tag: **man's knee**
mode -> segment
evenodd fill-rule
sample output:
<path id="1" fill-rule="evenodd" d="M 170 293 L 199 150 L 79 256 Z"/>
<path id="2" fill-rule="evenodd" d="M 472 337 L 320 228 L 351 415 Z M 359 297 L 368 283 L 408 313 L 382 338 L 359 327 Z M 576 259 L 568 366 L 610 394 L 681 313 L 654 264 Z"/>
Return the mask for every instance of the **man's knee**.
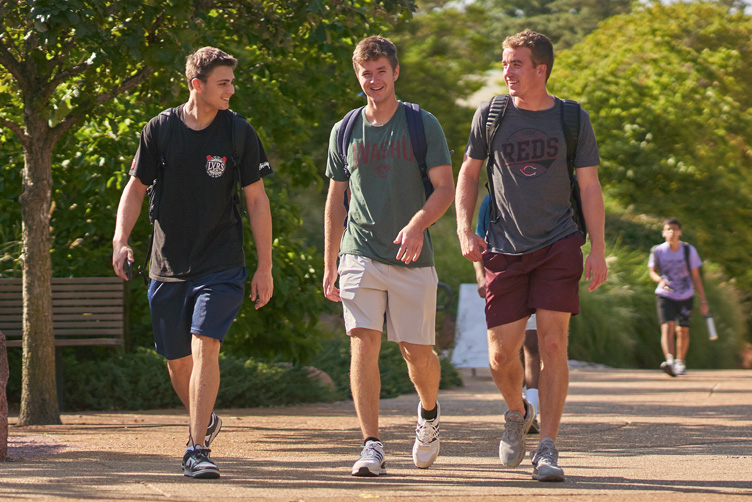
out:
<path id="1" fill-rule="evenodd" d="M 438 358 L 434 351 L 432 346 L 428 345 L 418 345 L 405 342 L 400 342 L 400 348 L 403 356 L 407 364 L 414 369 L 419 370 L 429 367 L 437 362 Z"/>

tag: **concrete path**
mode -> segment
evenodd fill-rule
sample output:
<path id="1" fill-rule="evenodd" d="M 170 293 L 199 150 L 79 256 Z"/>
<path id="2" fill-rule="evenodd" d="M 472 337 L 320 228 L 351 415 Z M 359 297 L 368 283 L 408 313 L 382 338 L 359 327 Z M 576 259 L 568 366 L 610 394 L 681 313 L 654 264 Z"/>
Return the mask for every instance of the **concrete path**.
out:
<path id="1" fill-rule="evenodd" d="M 659 371 L 596 369 L 574 369 L 558 445 L 567 480 L 563 483 L 540 483 L 531 479 L 532 467 L 528 458 L 515 470 L 502 469 L 497 456 L 504 407 L 486 369 L 473 378 L 469 371 L 462 373 L 466 387 L 442 392 L 442 453 L 432 468 L 420 471 L 412 465 L 411 452 L 417 398 L 412 395 L 382 401 L 382 438 L 386 447 L 388 476 L 377 478 L 353 478 L 348 471 L 359 454 L 359 434 L 352 402 L 267 408 L 218 410 L 225 423 L 213 446 L 212 456 L 222 472 L 219 480 L 195 480 L 183 477 L 179 467 L 187 434 L 186 418 L 178 409 L 135 413 L 64 414 L 62 426 L 18 427 L 11 417 L 10 452 L 15 461 L 0 464 L 0 500 L 165 500 L 188 501 L 257 500 L 269 501 L 353 501 L 371 499 L 386 501 L 487 501 L 507 499 L 517 502 L 540 500 L 540 496 L 563 501 L 752 501 L 752 371 L 689 371 L 685 377 L 672 379 Z M 528 436 L 529 450 L 537 444 L 537 436 Z"/>

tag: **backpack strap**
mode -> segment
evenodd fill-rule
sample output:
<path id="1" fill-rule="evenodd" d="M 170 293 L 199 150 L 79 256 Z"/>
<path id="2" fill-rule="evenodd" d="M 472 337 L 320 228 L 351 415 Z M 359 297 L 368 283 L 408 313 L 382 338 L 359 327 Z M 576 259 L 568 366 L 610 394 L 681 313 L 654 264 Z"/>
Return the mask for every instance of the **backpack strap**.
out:
<path id="1" fill-rule="evenodd" d="M 158 116 L 159 126 L 157 133 L 157 151 L 159 158 L 157 169 L 157 175 L 153 183 L 148 187 L 147 192 L 149 199 L 149 212 L 148 214 L 150 223 L 153 227 L 155 221 L 158 217 L 161 198 L 161 191 L 164 178 L 164 171 L 167 167 L 166 154 L 169 143 L 171 139 L 177 117 L 175 108 L 170 108 L 162 111 Z M 154 231 L 153 229 L 149 237 L 149 242 L 143 264 L 138 266 L 138 275 L 141 275 L 145 285 L 148 285 L 148 264 L 150 260 L 153 246 L 154 236 Z"/>
<path id="2" fill-rule="evenodd" d="M 424 127 L 419 104 L 404 102 L 409 135 L 414 156 L 418 164 L 427 200 L 433 192 L 433 186 L 428 175 L 428 171 L 426 162 L 427 150 L 427 145 Z"/>
<path id="3" fill-rule="evenodd" d="M 587 235 L 587 231 L 583 209 L 576 174 L 575 163 L 579 138 L 581 109 L 580 104 L 576 101 L 565 99 L 561 99 L 561 123 L 565 138 L 567 167 L 570 180 L 570 190 L 571 194 L 570 199 L 574 213 L 574 218 L 578 228 L 584 235 Z"/>
<path id="4" fill-rule="evenodd" d="M 233 185 L 235 189 L 233 193 L 233 202 L 236 206 L 240 214 L 247 214 L 247 210 L 242 206 L 241 201 L 242 183 L 241 185 L 240 168 L 244 153 L 245 146 L 244 123 L 247 122 L 243 116 L 229 109 L 232 116 L 231 124 L 231 128 L 233 156 L 232 158 L 233 164 Z"/>
<path id="5" fill-rule="evenodd" d="M 681 244 L 684 252 L 684 256 L 687 267 L 687 271 L 691 276 L 690 256 L 690 245 L 687 243 L 682 241 Z"/>
<path id="6" fill-rule="evenodd" d="M 349 144 L 349 140 L 355 123 L 360 115 L 361 110 L 363 110 L 364 106 L 351 110 L 346 114 L 341 123 L 338 131 L 336 144 L 337 148 L 337 152 L 343 163 L 343 167 L 346 177 L 349 179 L 351 175 L 347 161 L 347 152 Z"/>
<path id="7" fill-rule="evenodd" d="M 500 217 L 500 212 L 497 206 L 494 195 L 493 176 L 493 160 L 492 149 L 493 141 L 505 115 L 510 99 L 510 95 L 496 95 L 491 100 L 485 126 L 486 134 L 486 148 L 488 156 L 488 160 L 486 164 L 488 179 L 486 186 L 491 198 L 489 206 L 489 223 L 494 223 L 498 221 Z"/>

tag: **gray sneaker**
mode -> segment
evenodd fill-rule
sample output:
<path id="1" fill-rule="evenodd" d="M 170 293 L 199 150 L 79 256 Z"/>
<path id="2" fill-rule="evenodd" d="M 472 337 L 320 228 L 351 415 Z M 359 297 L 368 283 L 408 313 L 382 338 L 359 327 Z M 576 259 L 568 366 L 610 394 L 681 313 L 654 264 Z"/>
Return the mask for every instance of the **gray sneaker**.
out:
<path id="1" fill-rule="evenodd" d="M 558 465 L 558 451 L 555 447 L 553 439 L 549 437 L 545 437 L 540 443 L 536 451 L 532 453 L 532 462 L 534 469 L 532 479 L 544 482 L 560 482 L 564 481 L 564 472 Z"/>
<path id="2" fill-rule="evenodd" d="M 525 456 L 525 439 L 535 417 L 535 409 L 531 404 L 524 400 L 523 401 L 527 414 L 523 417 L 521 413 L 509 410 L 505 414 L 505 430 L 501 441 L 499 445 L 499 455 L 502 465 L 507 468 L 513 468 L 517 467 Z"/>

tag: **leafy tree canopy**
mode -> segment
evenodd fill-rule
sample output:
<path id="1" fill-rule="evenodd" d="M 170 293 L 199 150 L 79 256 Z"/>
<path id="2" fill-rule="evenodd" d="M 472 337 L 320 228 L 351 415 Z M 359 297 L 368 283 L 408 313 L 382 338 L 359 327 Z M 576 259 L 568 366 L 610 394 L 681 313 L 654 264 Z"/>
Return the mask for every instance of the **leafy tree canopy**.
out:
<path id="1" fill-rule="evenodd" d="M 752 127 L 752 17 L 719 2 L 693 2 L 636 9 L 633 13 L 609 19 L 582 42 L 557 60 L 550 88 L 555 94 L 580 100 L 589 112 L 597 134 L 602 161 L 601 181 L 610 196 L 640 212 L 663 217 L 676 216 L 692 231 L 705 258 L 721 263 L 746 291 L 752 290 L 752 274 L 746 265 L 752 257 L 752 235 L 749 224 L 752 219 L 752 149 L 749 144 Z"/>

